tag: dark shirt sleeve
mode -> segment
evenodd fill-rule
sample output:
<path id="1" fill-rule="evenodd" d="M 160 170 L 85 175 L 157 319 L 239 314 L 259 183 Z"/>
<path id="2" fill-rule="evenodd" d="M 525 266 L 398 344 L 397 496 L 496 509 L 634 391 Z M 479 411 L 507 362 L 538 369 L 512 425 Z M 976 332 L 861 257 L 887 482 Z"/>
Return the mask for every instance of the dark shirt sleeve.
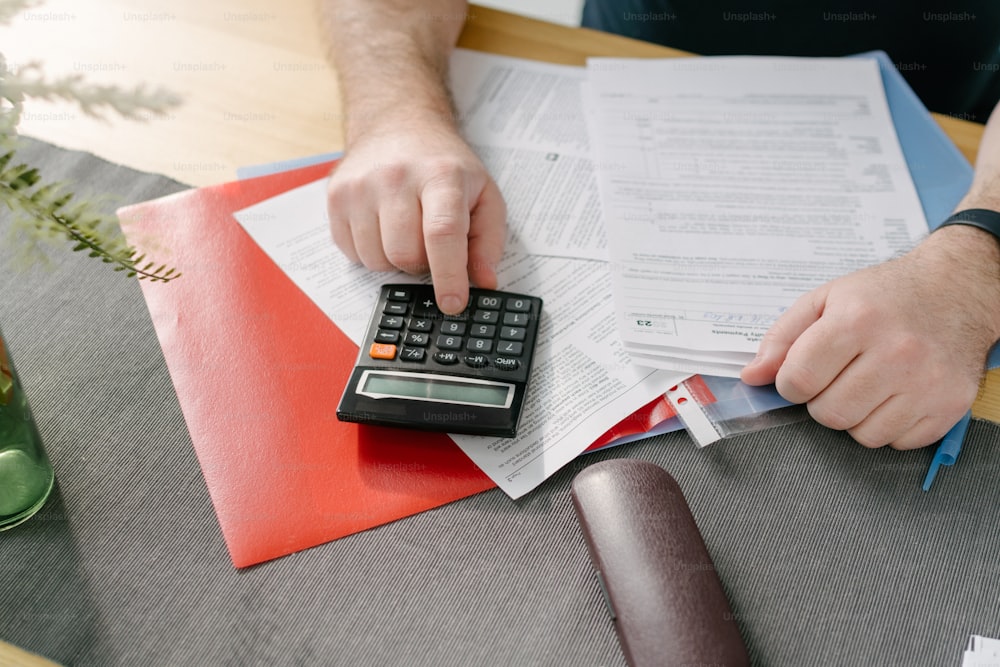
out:
<path id="1" fill-rule="evenodd" d="M 942 9 L 942 3 L 932 0 L 813 3 L 797 0 L 762 0 L 751 3 L 728 0 L 585 0 L 582 25 L 704 55 L 840 56 L 875 50 L 884 50 L 929 110 L 983 123 L 1000 98 L 1000 3 L 996 0 L 975 0 L 964 3 L 961 9 Z"/>

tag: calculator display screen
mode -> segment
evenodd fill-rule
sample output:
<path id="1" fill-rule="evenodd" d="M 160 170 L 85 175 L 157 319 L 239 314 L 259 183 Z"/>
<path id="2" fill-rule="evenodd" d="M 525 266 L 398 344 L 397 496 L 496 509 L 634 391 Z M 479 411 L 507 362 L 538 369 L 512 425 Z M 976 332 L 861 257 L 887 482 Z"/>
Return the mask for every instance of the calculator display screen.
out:
<path id="1" fill-rule="evenodd" d="M 367 371 L 359 384 L 358 393 L 373 398 L 400 398 L 438 402 L 506 408 L 510 406 L 514 393 L 514 386 L 509 384 L 480 380 L 453 378 L 445 376 L 420 373 L 406 373 Z"/>

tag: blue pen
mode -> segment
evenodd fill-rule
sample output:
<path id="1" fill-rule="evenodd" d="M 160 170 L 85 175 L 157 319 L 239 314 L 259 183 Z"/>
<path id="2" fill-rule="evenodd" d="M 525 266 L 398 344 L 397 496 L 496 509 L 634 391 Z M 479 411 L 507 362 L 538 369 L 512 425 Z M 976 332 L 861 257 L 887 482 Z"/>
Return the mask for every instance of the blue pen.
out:
<path id="1" fill-rule="evenodd" d="M 924 492 L 929 491 L 940 465 L 950 466 L 954 464 L 961 450 L 963 443 L 971 418 L 971 411 L 968 411 L 945 435 L 938 446 L 922 486 Z"/>

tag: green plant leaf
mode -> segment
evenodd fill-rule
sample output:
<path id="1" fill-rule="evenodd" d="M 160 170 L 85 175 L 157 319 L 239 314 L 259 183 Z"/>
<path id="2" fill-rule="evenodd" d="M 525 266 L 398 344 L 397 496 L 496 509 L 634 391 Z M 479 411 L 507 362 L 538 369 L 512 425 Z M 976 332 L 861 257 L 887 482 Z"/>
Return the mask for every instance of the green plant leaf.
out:
<path id="1" fill-rule="evenodd" d="M 43 182 L 40 172 L 35 168 L 21 164 L 11 166 L 15 152 L 9 151 L 0 156 L 0 197 L 21 222 L 41 236 L 55 235 L 67 238 L 74 252 L 86 252 L 88 256 L 115 265 L 113 270 L 126 272 L 128 276 L 160 282 L 167 282 L 181 276 L 174 269 L 147 259 L 145 254 L 128 245 L 120 233 L 115 216 L 101 213 L 93 202 L 73 201 L 73 195 L 61 182 Z"/>

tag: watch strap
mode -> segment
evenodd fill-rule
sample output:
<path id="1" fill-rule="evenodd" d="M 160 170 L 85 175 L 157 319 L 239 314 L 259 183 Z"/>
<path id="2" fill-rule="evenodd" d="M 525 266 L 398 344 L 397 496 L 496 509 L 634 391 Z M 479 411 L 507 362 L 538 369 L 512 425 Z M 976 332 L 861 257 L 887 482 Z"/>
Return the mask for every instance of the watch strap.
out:
<path id="1" fill-rule="evenodd" d="M 991 234 L 1000 242 L 1000 212 L 987 209 L 976 208 L 963 210 L 955 213 L 950 216 L 939 225 L 937 229 L 940 229 L 946 226 L 958 224 L 976 227 Z"/>

